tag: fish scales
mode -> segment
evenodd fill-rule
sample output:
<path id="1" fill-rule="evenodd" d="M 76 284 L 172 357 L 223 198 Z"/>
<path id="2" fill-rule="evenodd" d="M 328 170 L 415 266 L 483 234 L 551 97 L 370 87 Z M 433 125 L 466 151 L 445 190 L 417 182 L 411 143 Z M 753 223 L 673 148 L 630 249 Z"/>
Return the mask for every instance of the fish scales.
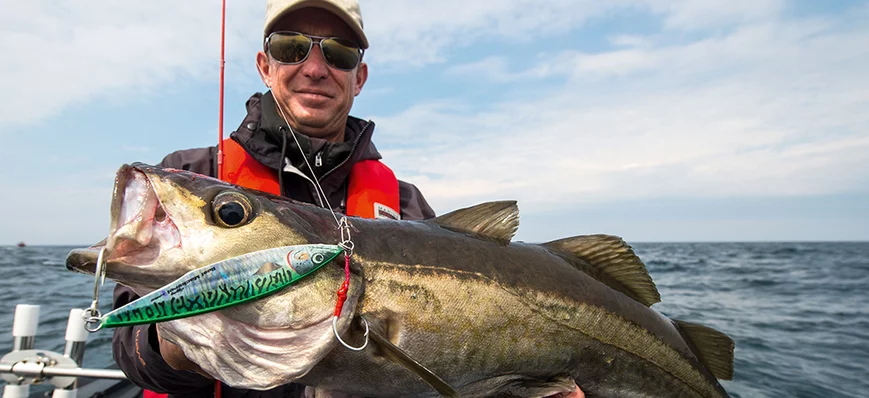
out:
<path id="1" fill-rule="evenodd" d="M 395 317 L 400 318 L 401 330 L 393 344 L 424 349 L 410 353 L 431 368 L 443 370 L 442 378 L 457 377 L 460 385 L 477 381 L 465 369 L 485 370 L 481 374 L 518 373 L 535 369 L 558 369 L 581 382 L 591 374 L 606 372 L 611 377 L 620 362 L 658 367 L 643 384 L 646 392 L 654 396 L 652 382 L 660 386 L 659 394 L 673 396 L 718 396 L 721 390 L 710 383 L 691 352 L 669 320 L 587 276 L 540 246 L 518 243 L 505 247 L 473 237 L 447 231 L 433 223 L 423 225 L 394 222 L 384 234 L 382 222 L 353 219 L 357 246 L 354 257 L 358 268 L 365 271 L 366 291 L 360 303 L 360 314 L 371 314 L 372 318 Z M 566 349 L 608 353 L 592 363 L 565 358 Z M 390 249 L 398 239 L 411 248 L 416 241 L 426 246 L 424 251 Z M 619 378 L 634 377 L 638 366 L 623 366 Z M 488 347 L 485 351 L 467 347 L 468 341 Z M 336 381 L 353 375 L 335 373 Z M 685 383 L 682 390 L 674 390 L 673 384 Z M 430 389 L 421 384 L 422 393 Z M 590 344 L 600 351 L 589 349 Z"/>

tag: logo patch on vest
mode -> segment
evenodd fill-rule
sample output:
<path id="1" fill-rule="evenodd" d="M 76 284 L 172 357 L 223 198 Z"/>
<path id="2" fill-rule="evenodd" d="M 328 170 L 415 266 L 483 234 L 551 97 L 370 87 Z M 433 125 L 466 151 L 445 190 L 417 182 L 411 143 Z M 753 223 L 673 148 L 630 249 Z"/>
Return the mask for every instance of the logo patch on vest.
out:
<path id="1" fill-rule="evenodd" d="M 382 204 L 378 202 L 374 202 L 374 214 L 376 219 L 386 219 L 399 220 L 401 219 L 400 214 L 393 209 L 388 206 Z"/>

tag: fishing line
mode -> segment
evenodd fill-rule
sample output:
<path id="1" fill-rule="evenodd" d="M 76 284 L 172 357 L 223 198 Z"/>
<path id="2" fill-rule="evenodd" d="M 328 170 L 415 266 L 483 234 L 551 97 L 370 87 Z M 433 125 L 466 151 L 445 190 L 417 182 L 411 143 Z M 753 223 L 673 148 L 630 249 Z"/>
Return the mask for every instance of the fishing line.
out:
<path id="1" fill-rule="evenodd" d="M 341 220 L 338 219 L 306 155 L 298 139 L 294 130 L 290 125 L 279 102 L 275 98 L 275 103 L 281 117 L 285 123 L 299 150 L 306 165 L 310 171 L 317 195 L 322 198 L 336 223 L 342 240 L 337 244 L 345 250 L 345 278 L 343 283 L 336 293 L 337 299 L 332 325 L 333 332 L 336 338 L 342 345 L 351 350 L 360 351 L 364 349 L 368 343 L 369 326 L 367 321 L 363 318 L 366 330 L 364 334 L 365 341 L 361 347 L 354 347 L 347 344 L 340 336 L 337 330 L 337 322 L 345 303 L 350 282 L 350 258 L 355 245 L 350 234 L 350 226 L 346 216 L 342 216 Z M 280 174 L 283 174 L 283 162 L 288 159 L 282 158 Z"/>
<path id="2" fill-rule="evenodd" d="M 275 103 L 281 117 L 287 126 L 291 135 L 295 142 L 306 165 L 311 172 L 312 181 L 315 186 L 317 195 L 324 201 L 328 209 L 332 211 L 332 207 L 328 200 L 324 191 L 319 183 L 319 180 L 310 164 L 308 159 L 303 150 L 294 130 L 290 125 L 280 104 L 276 98 Z M 335 215 L 333 210 L 332 214 L 337 226 L 341 228 L 341 223 Z M 283 168 L 283 162 L 288 159 L 281 159 L 281 168 Z M 280 173 L 284 173 L 282 169 Z"/>

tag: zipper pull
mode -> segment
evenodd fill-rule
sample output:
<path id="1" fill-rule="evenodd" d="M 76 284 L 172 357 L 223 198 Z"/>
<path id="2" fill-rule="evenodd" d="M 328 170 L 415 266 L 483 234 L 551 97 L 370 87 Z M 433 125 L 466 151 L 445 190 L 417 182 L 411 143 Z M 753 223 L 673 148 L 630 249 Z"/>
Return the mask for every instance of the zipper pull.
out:
<path id="1" fill-rule="evenodd" d="M 322 152 L 323 151 L 319 152 L 315 155 L 315 167 L 322 167 L 323 164 L 322 159 Z"/>

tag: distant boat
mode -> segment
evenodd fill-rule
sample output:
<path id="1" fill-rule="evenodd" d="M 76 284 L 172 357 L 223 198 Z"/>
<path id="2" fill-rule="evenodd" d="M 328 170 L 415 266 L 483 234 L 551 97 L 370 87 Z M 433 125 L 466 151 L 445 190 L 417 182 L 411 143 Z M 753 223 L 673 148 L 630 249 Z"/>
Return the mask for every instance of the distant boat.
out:
<path id="1" fill-rule="evenodd" d="M 17 243 L 17 247 L 24 247 L 26 246 L 25 242 L 22 241 Z"/>

